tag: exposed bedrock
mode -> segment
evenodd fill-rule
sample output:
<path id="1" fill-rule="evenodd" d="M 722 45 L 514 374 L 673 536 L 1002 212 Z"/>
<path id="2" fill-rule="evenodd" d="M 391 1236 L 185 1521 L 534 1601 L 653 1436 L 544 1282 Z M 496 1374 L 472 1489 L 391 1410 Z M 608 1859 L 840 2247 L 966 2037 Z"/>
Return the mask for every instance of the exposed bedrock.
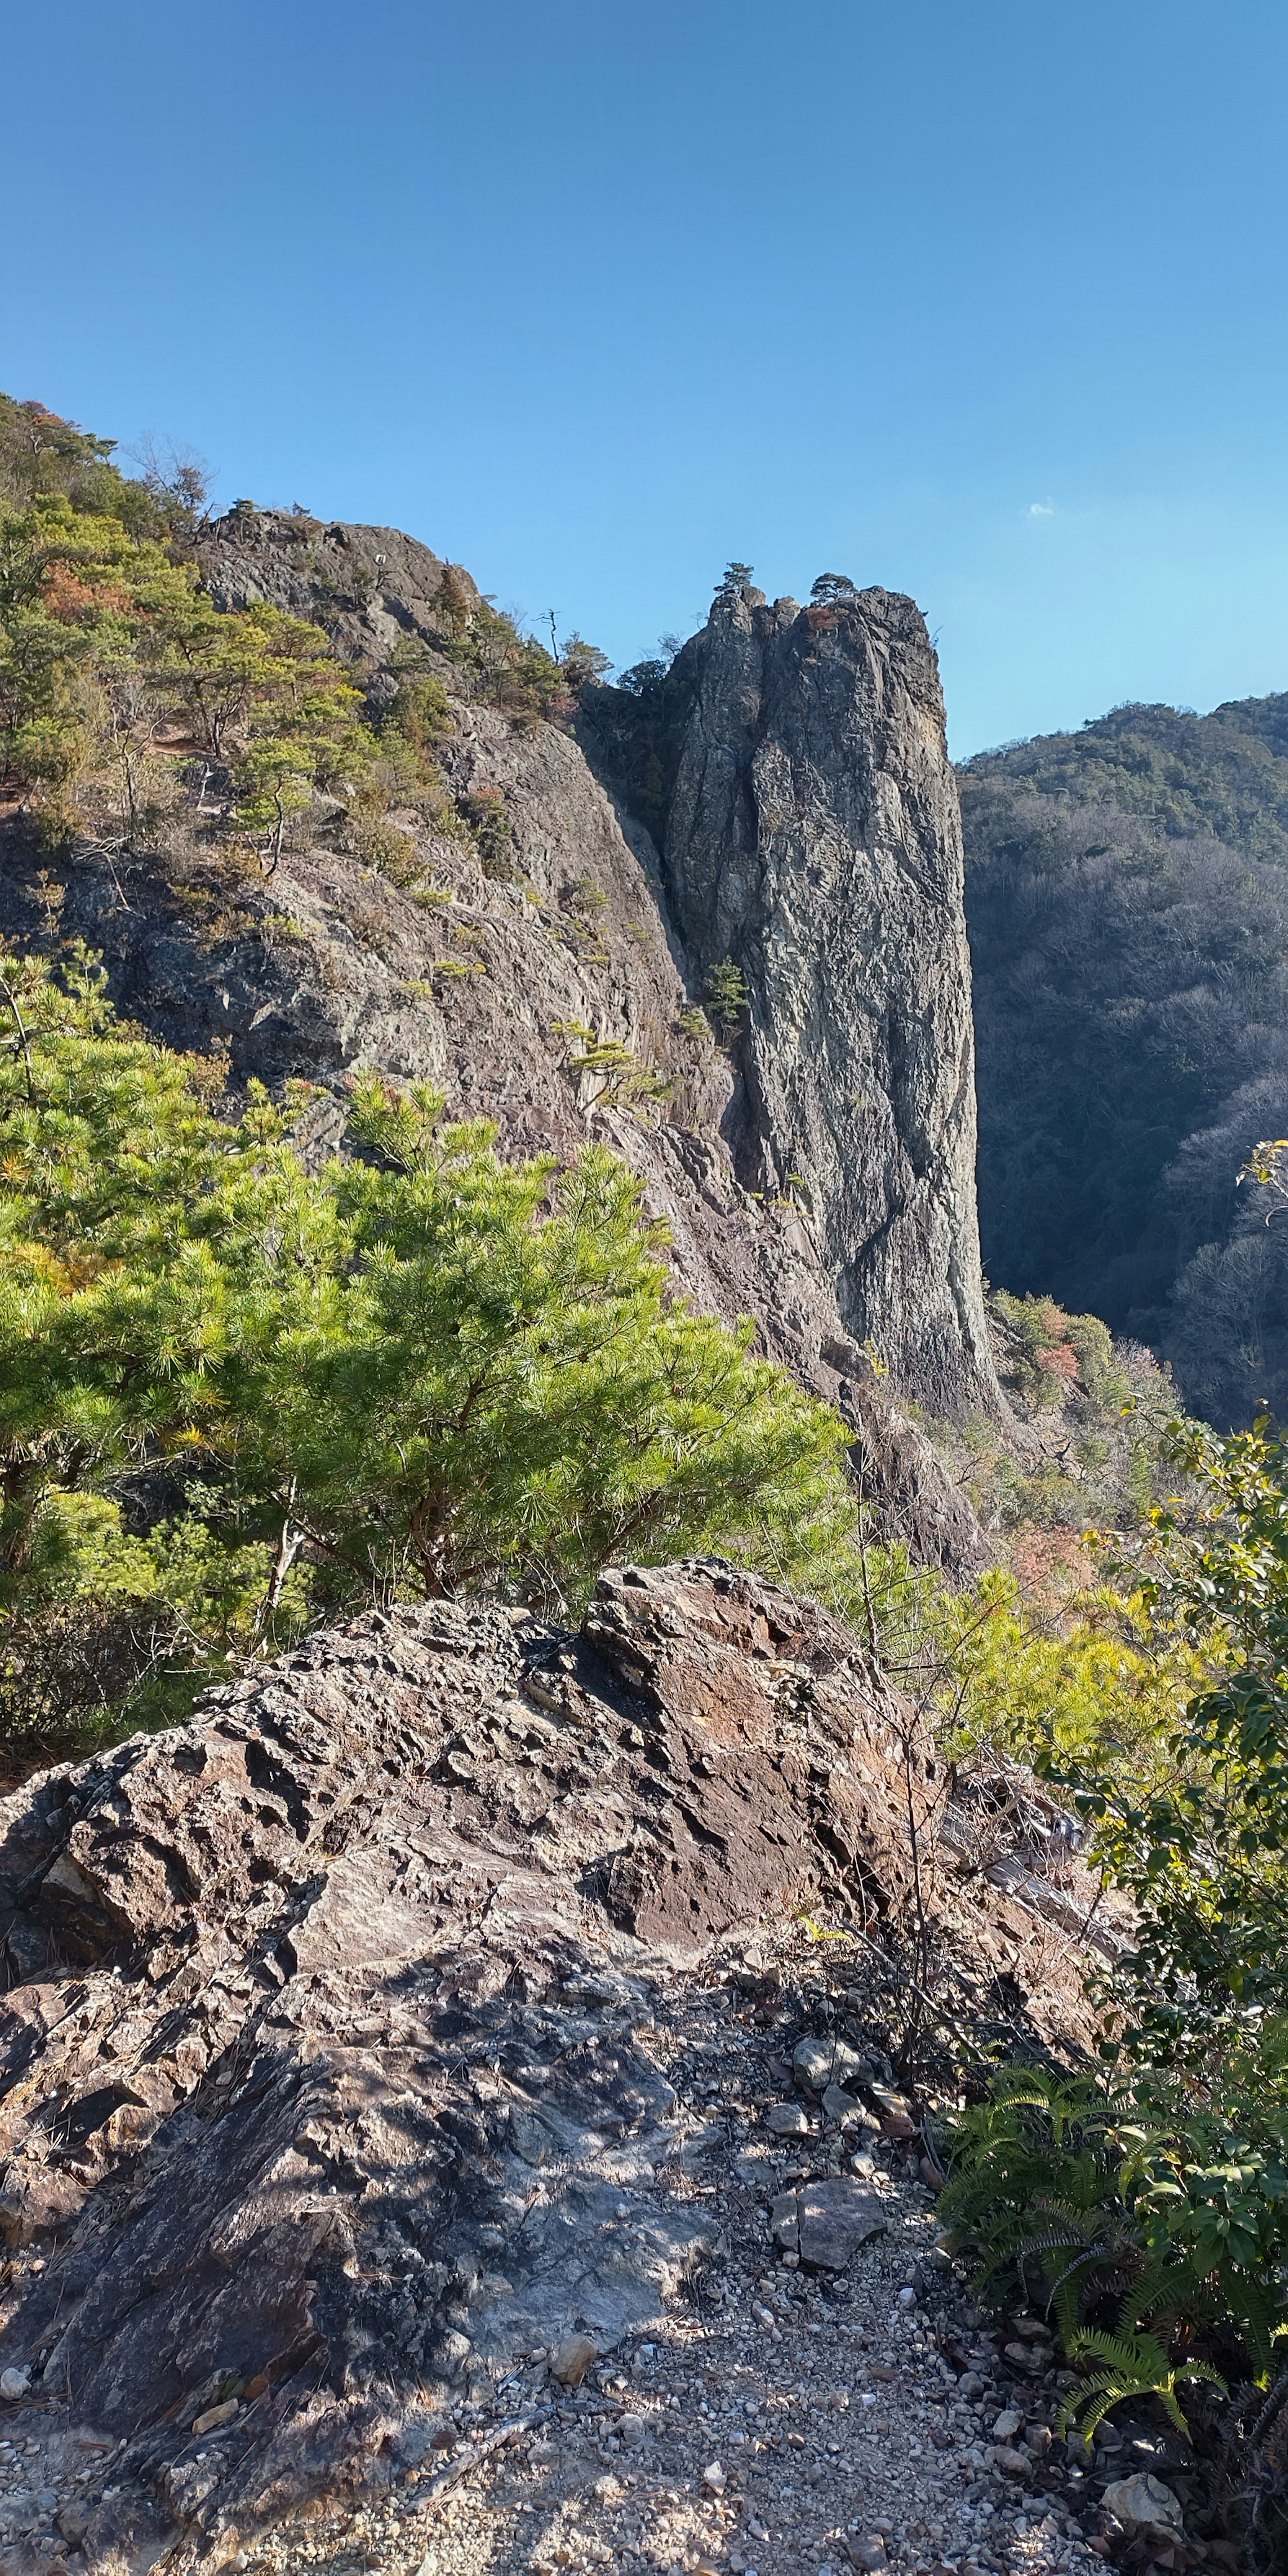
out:
<path id="1" fill-rule="evenodd" d="M 496 1610 L 441 1605 L 368 1618 L 314 1640 L 264 1675 L 209 1695 L 191 1725 L 34 1780 L 0 1807 L 0 1918 L 13 1985 L 3 2005 L 0 2218 L 10 2257 L 0 2292 L 0 2369 L 30 2372 L 34 2397 L 127 2444 L 104 2521 L 79 2533 L 73 2567 L 137 2566 L 182 2532 L 200 2544 L 274 2520 L 319 2488 L 388 2481 L 402 2445 L 475 2380 L 489 2390 L 517 2356 L 581 2331 L 602 2351 L 658 2319 L 711 2249 L 712 2205 L 671 2190 L 685 2128 L 650 2040 L 658 1980 L 732 1928 L 817 1902 L 856 1909 L 875 1926 L 908 1898 L 907 1794 L 925 1812 L 920 1763 L 905 1777 L 897 1702 L 825 1616 L 753 1578 L 696 1563 L 656 1573 L 608 1573 L 578 1636 Z M 226 2421 L 192 2430 L 221 2401 Z"/>
<path id="2" fill-rule="evenodd" d="M 686 647 L 673 677 L 689 692 L 665 826 L 665 879 L 678 926 L 697 974 L 732 956 L 750 985 L 749 1023 L 741 1051 L 742 1086 L 726 1124 L 740 1177 L 748 1187 L 796 1198 L 807 1210 L 850 1332 L 873 1343 L 899 1383 L 942 1412 L 999 1404 L 984 1315 L 976 1215 L 973 1039 L 958 794 L 946 751 L 938 668 L 921 615 L 911 600 L 876 589 L 808 610 L 746 590 L 719 597 L 705 630 Z"/>
<path id="3" fill-rule="evenodd" d="M 996 1400 L 982 1347 L 973 1165 L 973 1102 L 955 789 L 945 762 L 934 660 L 912 605 L 870 592 L 821 626 L 816 614 L 722 603 L 669 675 L 661 751 L 632 766 L 620 735 L 643 712 L 626 691 L 588 691 L 576 725 L 509 717 L 469 694 L 444 648 L 454 615 L 477 597 L 467 576 L 395 531 L 235 510 L 210 533 L 205 570 L 214 597 L 230 607 L 261 599 L 320 619 L 377 706 L 388 702 L 399 645 L 413 645 L 441 677 L 451 717 L 435 753 L 452 799 L 501 813 L 509 836 L 498 859 L 411 807 L 392 818 L 408 874 L 433 887 L 426 901 L 360 860 L 330 799 L 300 819 L 272 876 L 231 860 L 205 807 L 201 762 L 158 848 L 134 853 L 85 845 L 58 855 L 62 931 L 102 953 L 115 1002 L 171 1046 L 224 1052 L 232 1084 L 304 1076 L 318 1086 L 306 1138 L 321 1153 L 339 1134 L 346 1081 L 360 1067 L 439 1086 L 451 1112 L 494 1119 L 503 1151 L 569 1156 L 595 1134 L 630 1162 L 672 1234 L 676 1286 L 704 1311 L 754 1318 L 760 1347 L 846 1415 L 881 1535 L 958 1574 L 988 1553 L 970 1505 L 899 1398 L 902 1390 L 947 1413 Z M 0 827 L 0 935 L 45 937 L 51 857 L 11 823 Z M 753 985 L 751 1025 L 720 1046 L 693 1005 L 712 961 L 735 953 Z M 643 1088 L 635 1102 L 577 1067 L 580 1029 L 617 1045 Z M 675 779 L 665 868 L 641 811 L 664 832 L 667 779 Z M 879 1380 L 861 1346 L 869 1341 L 890 1375 Z"/>

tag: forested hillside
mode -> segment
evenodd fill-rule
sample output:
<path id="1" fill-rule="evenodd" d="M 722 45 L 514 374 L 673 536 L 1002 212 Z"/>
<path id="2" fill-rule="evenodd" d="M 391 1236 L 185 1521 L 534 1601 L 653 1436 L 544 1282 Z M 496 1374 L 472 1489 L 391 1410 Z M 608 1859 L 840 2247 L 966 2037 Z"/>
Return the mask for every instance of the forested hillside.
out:
<path id="1" fill-rule="evenodd" d="M 997 1285 L 1056 1297 L 1146 1341 L 1170 1359 L 1189 1407 L 1222 1424 L 1247 1420 L 1264 1400 L 1281 1413 L 1288 1404 L 1288 1271 L 1280 1218 L 1236 1176 L 1253 1143 L 1288 1126 L 1288 695 L 1229 704 L 1202 718 L 1164 707 L 1124 706 L 1075 734 L 1047 737 L 976 757 L 961 773 L 975 995 L 980 1125 L 980 1219 L 985 1265 Z"/>

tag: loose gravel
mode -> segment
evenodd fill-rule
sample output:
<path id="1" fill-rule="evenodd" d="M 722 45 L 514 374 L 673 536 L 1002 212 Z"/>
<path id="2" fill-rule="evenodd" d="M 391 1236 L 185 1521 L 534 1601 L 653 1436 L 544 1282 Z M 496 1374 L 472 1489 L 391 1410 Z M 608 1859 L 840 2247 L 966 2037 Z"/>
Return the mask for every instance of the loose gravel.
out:
<path id="1" fill-rule="evenodd" d="M 652 2188 L 708 2207 L 716 2258 L 659 2330 L 594 2360 L 579 2385 L 560 2384 L 564 2356 L 538 2349 L 485 2399 L 426 2417 L 399 2457 L 377 2463 L 387 2481 L 357 2507 L 323 2507 L 223 2558 L 251 2576 L 378 2576 L 541 2576 L 604 2569 L 635 2576 L 833 2576 L 888 2568 L 919 2576 L 1092 2576 L 1106 2556 L 1099 2477 L 1053 2436 L 1059 2396 L 1050 2351 L 1035 2320 L 997 2324 L 978 2311 L 939 2244 L 934 2200 L 908 2143 L 875 2136 L 872 2113 L 839 2129 L 814 2096 L 793 2085 L 809 1985 L 775 1965 L 757 2002 L 735 1984 L 676 1976 L 659 1988 L 650 2045 L 677 2088 L 688 2129 L 683 2153 Z M 76 2541 L 90 2512 L 113 2493 L 114 2450 L 58 2410 L 29 2401 L 0 2409 L 0 2576 L 77 2576 Z M 810 2270 L 774 2240 L 773 2202 L 796 2182 L 847 2175 L 878 2203 L 884 2224 L 838 2272 Z M 784 2100 L 799 2108 L 793 2134 L 768 2116 Z"/>

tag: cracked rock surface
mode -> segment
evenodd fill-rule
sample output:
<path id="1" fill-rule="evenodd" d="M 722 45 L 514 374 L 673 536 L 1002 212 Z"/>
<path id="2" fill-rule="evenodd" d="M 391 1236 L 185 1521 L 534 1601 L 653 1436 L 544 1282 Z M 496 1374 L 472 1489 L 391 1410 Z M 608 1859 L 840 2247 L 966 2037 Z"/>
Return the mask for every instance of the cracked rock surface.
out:
<path id="1" fill-rule="evenodd" d="M 750 996 L 738 1094 L 726 1123 L 740 1177 L 757 1190 L 794 1194 L 809 1213 L 849 1332 L 872 1341 L 900 1383 L 942 1413 L 1001 1409 L 985 1319 L 975 1204 L 974 1056 L 958 792 L 946 749 L 938 667 L 922 615 L 910 599 L 875 588 L 807 610 L 744 587 L 722 594 L 671 675 L 690 692 L 666 817 L 663 859 L 667 889 L 689 952 L 708 968 L 729 957 L 743 970 Z"/>
<path id="2" fill-rule="evenodd" d="M 516 2352 L 579 2330 L 604 2351 L 658 2323 L 709 2250 L 708 2214 L 658 2186 L 680 2146 L 673 2090 L 650 2043 L 659 1974 L 736 1924 L 837 1895 L 848 1872 L 878 1906 L 899 1903 L 907 1869 L 898 1847 L 892 1704 L 830 1623 L 756 1581 L 700 1565 L 667 1575 L 607 1574 L 579 1638 L 500 1611 L 442 1606 L 364 1619 L 207 1700 L 193 1725 L 36 1779 L 0 1808 L 0 1894 L 12 1987 L 4 2009 L 0 2219 L 10 2254 L 0 2314 L 0 2359 L 81 2426 L 126 2447 L 111 2519 L 157 2538 L 256 2527 L 323 2486 L 364 2481 L 406 2421 L 504 2373 Z M 90 2523 L 76 2543 L 94 2564 L 117 2545 Z"/>
<path id="3" fill-rule="evenodd" d="M 36 1778 L 0 1805 L 0 1922 L 10 1983 L 0 2022 L 0 2576 L 140 2576 L 148 2566 L 378 2559 L 397 2575 L 636 2560 L 669 2567 L 719 2543 L 722 2567 L 813 2568 L 814 2534 L 914 2549 L 936 2516 L 898 2493 L 895 2452 L 931 2456 L 906 2406 L 870 2418 L 892 2449 L 846 2447 L 879 2400 L 818 2298 L 861 2299 L 848 2324 L 898 2342 L 911 2220 L 929 2226 L 920 2133 L 873 2031 L 899 1987 L 891 1957 L 911 1889 L 907 1796 L 920 1823 L 922 1885 L 943 1914 L 961 2003 L 1025 1994 L 1031 2031 L 1073 2027 L 1079 1978 L 1067 1936 L 979 1874 L 953 1888 L 934 1862 L 937 1777 L 915 1749 L 904 1708 L 825 1615 L 754 1578 L 704 1562 L 606 1573 L 578 1635 L 500 1609 L 438 1604 L 360 1619 L 203 1701 L 192 1724 Z M 793 1918 L 827 1921 L 836 2001 L 791 1966 L 816 1939 Z"/>

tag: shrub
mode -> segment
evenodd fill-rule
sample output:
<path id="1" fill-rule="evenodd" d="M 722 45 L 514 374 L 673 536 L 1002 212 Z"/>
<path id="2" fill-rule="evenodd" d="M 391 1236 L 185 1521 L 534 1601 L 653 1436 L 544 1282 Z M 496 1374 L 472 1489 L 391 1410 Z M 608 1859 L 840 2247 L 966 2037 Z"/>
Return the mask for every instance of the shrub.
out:
<path id="1" fill-rule="evenodd" d="M 579 1602 L 603 1559 L 625 1551 L 643 1562 L 696 1548 L 802 1571 L 845 1544 L 850 1521 L 842 1424 L 750 1349 L 751 1326 L 732 1331 L 674 1301 L 663 1231 L 642 1219 L 639 1184 L 603 1150 L 589 1149 L 569 1167 L 499 1161 L 487 1127 L 443 1125 L 435 1096 L 362 1079 L 351 1093 L 348 1159 L 309 1173 L 293 1154 L 286 1120 L 254 1089 L 240 1119 L 213 1113 L 220 1070 L 171 1055 L 114 1018 L 93 965 L 73 950 L 56 973 L 35 959 L 0 959 L 0 1388 L 0 1590 L 10 1661 L 0 1697 L 27 1743 L 56 1723 L 73 1731 L 165 1709 L 231 1653 L 278 1642 L 321 1611 L 401 1592 L 498 1589 L 564 1607 Z"/>
<path id="2" fill-rule="evenodd" d="M 709 969 L 704 986 L 704 999 L 709 1017 L 718 1034 L 727 1039 L 741 1026 L 750 998 L 750 991 L 745 975 L 732 958 L 727 957 Z"/>

